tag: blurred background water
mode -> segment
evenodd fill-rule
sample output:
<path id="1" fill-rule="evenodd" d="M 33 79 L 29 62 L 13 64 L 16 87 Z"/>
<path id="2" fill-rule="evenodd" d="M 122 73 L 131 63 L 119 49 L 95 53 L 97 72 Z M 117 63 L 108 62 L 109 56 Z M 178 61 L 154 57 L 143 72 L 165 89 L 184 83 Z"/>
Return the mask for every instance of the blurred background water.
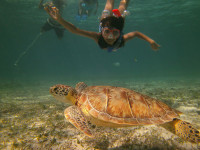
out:
<path id="1" fill-rule="evenodd" d="M 24 57 L 20 61 L 17 68 L 13 65 L 20 54 L 29 46 L 36 36 L 40 33 L 40 29 L 43 25 L 49 16 L 45 11 L 38 8 L 39 0 L 0 0 L 0 48 L 1 52 L 0 57 L 0 78 L 5 79 L 42 79 L 69 78 L 74 79 L 93 78 L 104 79 L 135 78 L 143 77 L 147 79 L 149 78 L 176 77 L 180 78 L 185 77 L 190 78 L 199 77 L 200 73 L 200 58 L 199 60 L 200 52 L 199 38 L 200 30 L 200 0 L 176 0 L 168 1 L 162 0 L 158 1 L 154 0 L 139 0 L 131 1 L 128 8 L 131 14 L 126 19 L 124 33 L 135 31 L 139 31 L 149 36 L 162 46 L 158 52 L 154 52 L 148 43 L 139 39 L 134 39 L 127 43 L 124 48 L 118 50 L 117 52 L 109 53 L 100 49 L 96 43 L 90 39 L 78 36 L 66 31 L 63 39 L 59 40 L 53 30 L 43 33 Z M 66 8 L 64 12 L 63 17 L 81 29 L 90 30 L 98 32 L 99 17 L 105 5 L 105 0 L 99 2 L 99 6 L 97 15 L 89 17 L 86 21 L 79 22 L 75 20 L 77 13 L 78 1 L 72 0 L 68 0 Z M 115 6 L 117 8 L 120 0 L 117 0 Z"/>

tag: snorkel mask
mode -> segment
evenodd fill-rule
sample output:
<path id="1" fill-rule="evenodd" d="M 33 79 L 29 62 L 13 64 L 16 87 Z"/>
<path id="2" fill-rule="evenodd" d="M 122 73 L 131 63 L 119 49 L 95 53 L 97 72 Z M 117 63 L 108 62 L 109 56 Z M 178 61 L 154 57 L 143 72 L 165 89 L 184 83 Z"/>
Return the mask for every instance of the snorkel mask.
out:
<path id="1" fill-rule="evenodd" d="M 102 36 L 107 39 L 118 39 L 120 35 L 120 30 L 115 28 L 113 29 L 112 29 L 108 27 L 104 27 L 102 30 Z"/>

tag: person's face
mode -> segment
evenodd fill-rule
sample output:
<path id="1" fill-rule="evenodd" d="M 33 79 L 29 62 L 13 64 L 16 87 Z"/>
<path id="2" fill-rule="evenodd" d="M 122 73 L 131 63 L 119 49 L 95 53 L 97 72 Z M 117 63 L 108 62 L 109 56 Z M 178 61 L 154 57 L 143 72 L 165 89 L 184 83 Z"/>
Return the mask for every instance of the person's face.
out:
<path id="1" fill-rule="evenodd" d="M 112 28 L 104 27 L 102 31 L 102 35 L 104 39 L 107 43 L 111 45 L 119 38 L 120 34 L 120 30 L 115 28 Z"/>

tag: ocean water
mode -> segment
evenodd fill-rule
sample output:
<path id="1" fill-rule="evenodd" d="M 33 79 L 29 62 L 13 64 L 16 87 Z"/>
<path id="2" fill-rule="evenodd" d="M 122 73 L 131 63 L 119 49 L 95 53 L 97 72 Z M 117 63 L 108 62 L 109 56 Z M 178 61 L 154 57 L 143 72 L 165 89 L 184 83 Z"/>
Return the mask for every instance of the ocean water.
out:
<path id="1" fill-rule="evenodd" d="M 148 43 L 139 39 L 134 39 L 126 43 L 125 47 L 121 48 L 117 52 L 109 53 L 100 49 L 97 44 L 90 39 L 78 36 L 66 31 L 63 39 L 59 40 L 53 30 L 44 33 L 40 36 L 40 30 L 46 20 L 50 16 L 43 10 L 39 10 L 38 6 L 39 0 L 35 1 L 31 0 L 0 0 L 0 7 L 0 115 L 0 149 L 114 149 L 112 150 L 131 149 L 198 149 L 197 145 L 183 140 L 177 136 L 156 125 L 129 128 L 115 129 L 90 126 L 97 135 L 92 139 L 87 137 L 79 131 L 64 118 L 63 111 L 68 105 L 56 101 L 49 93 L 49 87 L 55 84 L 67 84 L 74 87 L 77 82 L 83 81 L 89 85 L 107 85 L 125 87 L 158 99 L 164 102 L 170 106 L 184 113 L 181 119 L 190 122 L 195 128 L 200 129 L 200 58 L 199 60 L 200 52 L 199 38 L 200 30 L 200 4 L 199 0 L 176 0 L 172 1 L 156 0 L 131 1 L 128 8 L 130 14 L 126 19 L 124 33 L 135 31 L 139 31 L 147 35 L 156 41 L 161 47 L 158 52 L 153 51 Z M 99 1 L 99 7 L 96 15 L 91 16 L 85 21 L 79 22 L 75 20 L 77 13 L 78 1 L 68 0 L 62 17 L 71 22 L 79 28 L 98 32 L 99 18 L 104 7 L 106 1 Z M 14 65 L 19 56 L 26 50 L 26 54 L 20 59 L 17 66 Z M 119 5 L 119 0 L 115 1 L 115 8 Z"/>

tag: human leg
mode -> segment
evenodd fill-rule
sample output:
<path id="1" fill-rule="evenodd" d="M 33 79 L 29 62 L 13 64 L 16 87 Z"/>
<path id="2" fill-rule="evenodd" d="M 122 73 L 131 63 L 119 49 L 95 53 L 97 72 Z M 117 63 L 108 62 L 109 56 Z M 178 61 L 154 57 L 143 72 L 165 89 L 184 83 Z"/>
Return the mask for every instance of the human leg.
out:
<path id="1" fill-rule="evenodd" d="M 104 17 L 110 16 L 114 6 L 114 0 L 107 0 L 105 7 L 102 13 L 101 19 L 106 18 Z"/>
<path id="2" fill-rule="evenodd" d="M 130 0 L 121 0 L 119 6 L 118 10 L 119 10 L 122 15 L 125 9 L 126 10 L 128 6 L 128 4 Z"/>
<path id="3" fill-rule="evenodd" d="M 65 29 L 55 28 L 54 29 L 56 34 L 58 38 L 58 39 L 62 39 L 63 38 Z"/>
<path id="4" fill-rule="evenodd" d="M 41 27 L 41 31 L 40 32 L 42 33 L 48 31 L 52 29 L 52 27 L 47 20 L 46 23 Z"/>

